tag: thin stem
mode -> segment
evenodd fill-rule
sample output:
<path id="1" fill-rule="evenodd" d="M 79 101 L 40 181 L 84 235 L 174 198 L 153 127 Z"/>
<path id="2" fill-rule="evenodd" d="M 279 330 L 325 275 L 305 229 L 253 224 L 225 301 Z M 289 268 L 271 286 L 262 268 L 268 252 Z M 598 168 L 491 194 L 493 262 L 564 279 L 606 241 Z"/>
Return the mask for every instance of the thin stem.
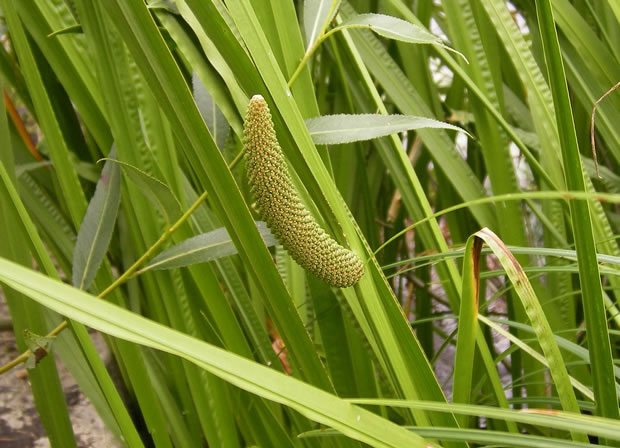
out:
<path id="1" fill-rule="evenodd" d="M 620 81 L 612 87 L 596 101 L 592 109 L 591 115 L 590 128 L 590 134 L 591 146 L 593 157 L 593 161 L 595 166 L 596 174 L 599 179 L 603 179 L 602 178 L 599 171 L 599 167 L 596 149 L 595 128 L 595 117 L 596 111 L 598 106 L 601 101 L 615 90 L 620 87 Z"/>
<path id="2" fill-rule="evenodd" d="M 346 29 L 357 28 L 371 28 L 367 25 L 344 25 L 332 29 L 318 38 L 309 50 L 305 54 L 288 82 L 287 87 L 290 88 L 293 84 L 301 72 L 304 66 L 320 45 L 324 41 L 329 37 L 336 32 L 341 31 Z"/>
<path id="3" fill-rule="evenodd" d="M 333 0 L 327 18 L 328 18 L 323 25 L 320 32 L 320 36 L 324 35 L 326 30 L 329 25 L 334 19 L 336 15 L 336 10 L 340 5 L 340 1 L 338 0 Z"/>
<path id="4" fill-rule="evenodd" d="M 290 88 L 301 72 L 306 63 L 309 59 L 314 53 L 318 47 L 323 41 L 325 38 L 325 34 L 317 39 L 310 49 L 305 53 L 302 59 L 288 82 L 287 87 Z"/>
<path id="5" fill-rule="evenodd" d="M 207 192 L 203 192 L 182 216 L 170 227 L 164 232 L 154 244 L 119 277 L 104 290 L 97 297 L 101 299 L 105 297 L 129 279 L 146 260 L 182 225 L 183 225 L 192 214 L 207 198 Z M 26 361 L 32 354 L 31 349 L 26 351 L 8 363 L 0 367 L 0 374 L 1 374 Z M 68 326 L 68 321 L 66 320 L 48 333 L 45 337 L 54 337 Z M 229 169 L 233 169 L 240 161 L 245 151 L 241 150 L 229 165 Z"/>
<path id="6" fill-rule="evenodd" d="M 0 374 L 5 372 L 22 363 L 26 362 L 32 351 L 28 350 L 27 351 L 23 353 L 19 356 L 14 359 L 0 368 Z"/>

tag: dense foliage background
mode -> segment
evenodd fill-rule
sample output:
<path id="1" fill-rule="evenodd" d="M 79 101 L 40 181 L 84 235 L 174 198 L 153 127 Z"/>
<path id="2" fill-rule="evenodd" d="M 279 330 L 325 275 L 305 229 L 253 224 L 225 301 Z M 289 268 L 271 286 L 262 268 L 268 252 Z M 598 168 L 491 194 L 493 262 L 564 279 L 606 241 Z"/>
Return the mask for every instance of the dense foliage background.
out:
<path id="1" fill-rule="evenodd" d="M 25 363 L 40 417 L 53 447 L 76 446 L 54 358 L 60 358 L 122 446 L 466 446 L 577 446 L 620 443 L 618 387 L 620 181 L 620 93 L 620 3 L 615 0 L 438 0 L 299 0 L 0 0 L 3 23 L 0 69 L 4 101 L 0 107 L 0 278 L 21 356 L 0 371 Z M 249 191 L 243 156 L 243 122 L 249 99 L 259 93 L 268 102 L 296 190 L 314 217 L 340 244 L 353 250 L 366 265 L 360 282 L 348 289 L 332 288 L 297 265 L 265 226 Z M 105 333 L 121 378 L 114 382 L 94 347 L 87 327 Z"/>

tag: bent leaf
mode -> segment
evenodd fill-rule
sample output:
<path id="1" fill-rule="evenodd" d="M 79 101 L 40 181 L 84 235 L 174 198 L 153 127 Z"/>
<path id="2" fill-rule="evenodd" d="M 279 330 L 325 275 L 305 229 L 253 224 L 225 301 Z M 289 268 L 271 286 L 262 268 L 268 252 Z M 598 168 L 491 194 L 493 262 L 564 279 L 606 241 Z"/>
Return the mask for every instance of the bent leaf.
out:
<path id="1" fill-rule="evenodd" d="M 304 120 L 314 143 L 319 144 L 337 144 L 368 140 L 389 135 L 395 133 L 424 128 L 439 128 L 467 132 L 462 129 L 453 125 L 428 118 L 402 115 L 359 114 L 355 115 L 337 114 L 339 115 L 328 115 Z"/>
<path id="2" fill-rule="evenodd" d="M 224 227 L 190 238 L 162 252 L 139 272 L 143 272 L 153 269 L 170 269 L 182 267 L 194 264 L 207 262 L 219 258 L 236 254 L 237 250 L 226 229 Z M 268 247 L 277 244 L 277 240 L 272 234 L 264 222 L 258 221 L 256 224 L 260 234 Z"/>
<path id="3" fill-rule="evenodd" d="M 110 157 L 104 166 L 94 194 L 90 202 L 79 230 L 73 256 L 72 284 L 78 289 L 88 289 L 106 253 L 114 228 L 120 202 L 120 169 L 112 158 L 115 157 L 115 151 L 113 147 L 110 153 Z"/>
<path id="4" fill-rule="evenodd" d="M 537 296 L 527 276 L 515 257 L 510 252 L 499 237 L 486 227 L 474 234 L 473 238 L 478 238 L 484 241 L 491 249 L 506 272 L 508 277 L 512 283 L 531 323 L 548 364 L 551 377 L 554 383 L 563 409 L 569 412 L 580 413 L 579 407 L 574 393 L 566 366 L 550 326 Z M 588 441 L 583 434 L 572 431 L 573 441 Z"/>
<path id="5" fill-rule="evenodd" d="M 182 213 L 180 204 L 169 187 L 162 182 L 136 167 L 127 163 L 117 160 L 111 160 L 122 167 L 124 172 L 127 176 L 141 191 L 147 197 L 159 208 L 168 223 L 173 223 L 176 219 L 180 217 Z"/>

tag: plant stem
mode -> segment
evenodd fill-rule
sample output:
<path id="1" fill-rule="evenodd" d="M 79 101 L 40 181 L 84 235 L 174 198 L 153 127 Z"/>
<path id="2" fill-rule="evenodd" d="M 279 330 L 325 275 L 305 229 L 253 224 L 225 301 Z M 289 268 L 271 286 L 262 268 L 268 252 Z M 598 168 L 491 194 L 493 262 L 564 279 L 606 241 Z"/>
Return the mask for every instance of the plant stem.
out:
<path id="1" fill-rule="evenodd" d="M 318 38 L 312 46 L 304 55 L 302 59 L 287 84 L 287 87 L 290 88 L 293 84 L 301 72 L 304 66 L 320 45 L 324 41 L 335 32 L 353 28 L 371 28 L 367 25 L 344 25 L 332 29 Z"/>

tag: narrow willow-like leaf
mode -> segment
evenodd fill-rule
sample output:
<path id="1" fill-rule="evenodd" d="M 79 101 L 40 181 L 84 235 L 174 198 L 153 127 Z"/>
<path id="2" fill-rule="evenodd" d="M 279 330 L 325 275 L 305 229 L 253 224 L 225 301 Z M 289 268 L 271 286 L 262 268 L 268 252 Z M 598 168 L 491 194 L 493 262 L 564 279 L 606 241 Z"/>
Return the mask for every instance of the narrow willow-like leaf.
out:
<path id="1" fill-rule="evenodd" d="M 335 395 L 257 363 L 177 331 L 95 297 L 0 257 L 0 281 L 19 291 L 45 306 L 59 313 L 95 329 L 122 339 L 180 356 L 228 382 L 249 392 L 290 407 L 313 420 L 331 427 L 350 437 L 377 447 L 417 447 L 424 448 L 430 446 L 422 438 L 371 412 L 349 403 Z"/>
<path id="2" fill-rule="evenodd" d="M 428 118 L 402 115 L 361 114 L 357 115 L 337 114 L 339 115 L 328 115 L 304 120 L 315 144 L 337 144 L 368 140 L 389 135 L 395 133 L 424 128 L 441 128 L 464 132 L 464 130 L 456 126 Z"/>
<path id="3" fill-rule="evenodd" d="M 440 38 L 427 31 L 423 28 L 410 22 L 395 17 L 382 14 L 369 13 L 367 14 L 360 14 L 352 17 L 333 29 L 332 31 L 349 28 L 367 28 L 380 35 L 387 38 L 414 44 L 430 44 L 437 45 L 460 55 L 463 59 L 467 60 L 461 53 L 443 44 Z"/>
<path id="4" fill-rule="evenodd" d="M 315 42 L 320 36 L 327 23 L 333 19 L 333 14 L 337 11 L 337 6 L 333 6 L 341 1 L 339 0 L 304 0 L 303 20 L 306 48 L 310 49 Z"/>
<path id="5" fill-rule="evenodd" d="M 168 186 L 159 180 L 130 164 L 117 160 L 111 160 L 122 167 L 123 171 L 131 181 L 135 183 L 142 193 L 150 199 L 159 209 L 168 223 L 173 223 L 182 213 L 180 204 Z"/>
<path id="6" fill-rule="evenodd" d="M 359 51 L 359 55 L 355 58 L 356 64 L 366 67 L 370 73 L 383 88 L 390 99 L 402 113 L 409 115 L 432 116 L 433 112 L 402 71 L 377 38 L 370 33 L 352 32 L 349 46 L 355 45 L 355 52 Z M 460 174 L 450 176 L 449 180 L 461 197 L 466 200 L 483 197 L 485 192 L 481 184 L 463 158 L 457 154 L 447 133 L 443 131 L 420 130 L 418 134 L 433 156 L 433 160 L 446 172 Z M 475 207 L 471 210 L 481 226 L 495 227 L 496 217 L 494 211 L 489 208 Z M 355 17 L 355 12 L 348 3 L 344 2 L 340 12 L 344 19 Z M 411 190 L 411 182 L 407 182 L 407 190 L 401 184 L 398 188 L 404 191 Z M 372 85 L 372 79 L 368 79 L 365 84 Z M 402 158 L 397 166 L 406 162 Z M 405 175 L 411 177 L 413 169 Z M 390 171 L 394 172 L 394 168 L 390 166 Z M 433 233 L 440 233 L 436 228 Z"/>
<path id="7" fill-rule="evenodd" d="M 237 253 L 237 249 L 231 239 L 226 228 L 223 227 L 212 231 L 195 236 L 169 248 L 161 253 L 142 269 L 141 272 L 153 269 L 170 269 L 177 268 L 199 263 L 203 263 L 227 256 L 233 255 Z M 260 234 L 268 247 L 275 245 L 277 241 L 264 222 L 258 221 L 256 224 Z"/>
<path id="8" fill-rule="evenodd" d="M 410 43 L 423 44 L 441 44 L 440 38 L 430 33 L 423 28 L 401 19 L 383 14 L 377 14 L 369 13 L 367 14 L 360 14 L 347 20 L 336 28 L 342 28 L 354 26 L 366 27 L 384 37 Z"/>
<path id="9" fill-rule="evenodd" d="M 94 194 L 89 204 L 78 234 L 73 256 L 72 284 L 76 287 L 82 289 L 88 289 L 107 251 L 114 228 L 120 202 L 120 168 L 110 159 L 104 166 Z M 110 157 L 115 157 L 114 148 L 110 152 Z"/>
<path id="10" fill-rule="evenodd" d="M 230 132 L 230 126 L 219 108 L 196 72 L 192 76 L 193 93 L 196 103 L 201 114 L 219 149 L 223 149 L 227 137 Z"/>

